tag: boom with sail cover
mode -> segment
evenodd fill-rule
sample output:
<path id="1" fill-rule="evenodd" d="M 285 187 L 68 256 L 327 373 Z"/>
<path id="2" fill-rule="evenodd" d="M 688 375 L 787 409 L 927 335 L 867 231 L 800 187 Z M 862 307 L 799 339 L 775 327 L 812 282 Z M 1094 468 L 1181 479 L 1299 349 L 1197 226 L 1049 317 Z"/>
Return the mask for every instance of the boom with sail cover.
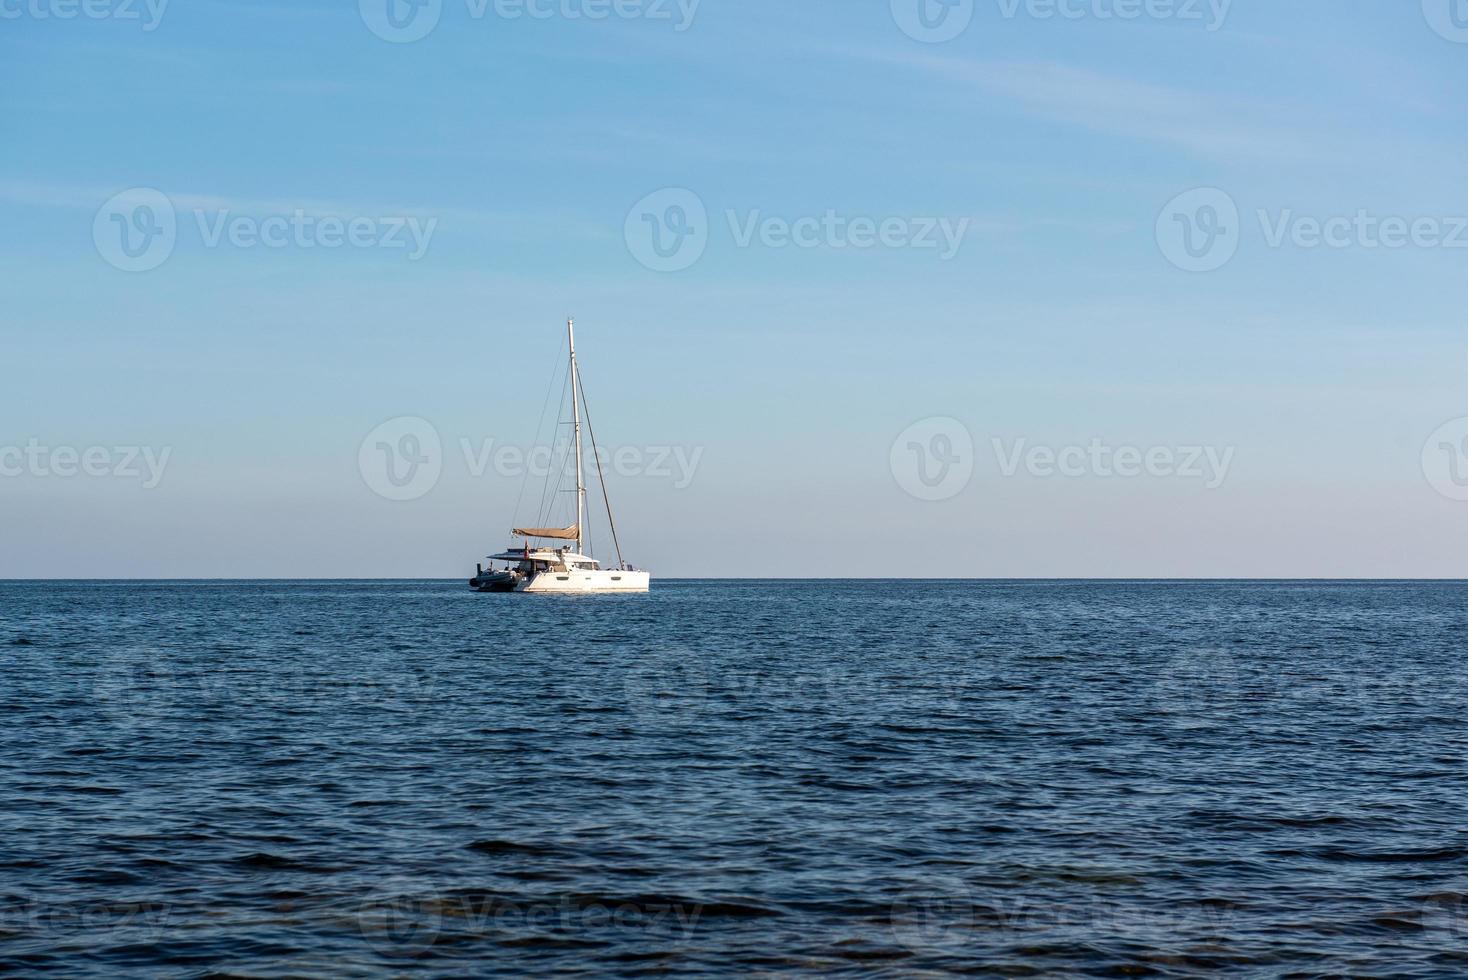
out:
<path id="1" fill-rule="evenodd" d="M 521 537 L 576 541 L 580 539 L 580 525 L 573 525 L 565 529 L 543 528 L 517 528 L 512 530 L 512 536 Z"/>

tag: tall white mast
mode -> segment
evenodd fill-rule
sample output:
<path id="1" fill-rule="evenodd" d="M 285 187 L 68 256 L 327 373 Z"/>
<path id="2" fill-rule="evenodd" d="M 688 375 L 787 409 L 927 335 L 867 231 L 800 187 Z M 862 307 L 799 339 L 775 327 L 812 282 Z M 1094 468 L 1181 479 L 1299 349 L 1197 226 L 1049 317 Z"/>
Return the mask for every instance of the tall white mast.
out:
<path id="1" fill-rule="evenodd" d="M 584 554 L 582 545 L 584 501 L 585 492 L 583 476 L 583 457 L 578 395 L 579 379 L 574 344 L 574 318 L 568 318 L 568 337 L 570 353 L 571 387 L 573 410 L 574 449 L 576 461 L 576 549 L 578 554 Z"/>

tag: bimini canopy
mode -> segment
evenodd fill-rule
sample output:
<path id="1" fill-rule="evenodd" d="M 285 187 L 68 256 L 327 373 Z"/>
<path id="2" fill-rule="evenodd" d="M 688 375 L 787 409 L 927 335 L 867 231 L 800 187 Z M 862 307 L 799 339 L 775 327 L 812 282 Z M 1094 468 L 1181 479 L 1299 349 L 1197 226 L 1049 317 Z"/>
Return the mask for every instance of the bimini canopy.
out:
<path id="1" fill-rule="evenodd" d="M 565 529 L 536 528 L 514 529 L 511 534 L 518 537 L 538 538 L 575 541 L 579 536 L 579 525 L 573 525 Z"/>

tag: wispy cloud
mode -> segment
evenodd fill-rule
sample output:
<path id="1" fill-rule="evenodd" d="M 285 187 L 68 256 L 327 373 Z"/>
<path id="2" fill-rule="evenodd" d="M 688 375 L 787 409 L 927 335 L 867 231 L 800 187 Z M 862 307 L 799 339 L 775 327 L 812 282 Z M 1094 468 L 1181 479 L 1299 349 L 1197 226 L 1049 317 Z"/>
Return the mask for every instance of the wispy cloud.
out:
<path id="1" fill-rule="evenodd" d="M 863 49 L 849 54 L 961 84 L 1039 117 L 1108 134 L 1173 146 L 1198 154 L 1212 156 L 1303 159 L 1311 154 L 1317 142 L 1294 123 L 1261 117 L 1260 108 L 1178 88 L 1134 80 L 1054 62 L 983 62 L 943 56 Z"/>

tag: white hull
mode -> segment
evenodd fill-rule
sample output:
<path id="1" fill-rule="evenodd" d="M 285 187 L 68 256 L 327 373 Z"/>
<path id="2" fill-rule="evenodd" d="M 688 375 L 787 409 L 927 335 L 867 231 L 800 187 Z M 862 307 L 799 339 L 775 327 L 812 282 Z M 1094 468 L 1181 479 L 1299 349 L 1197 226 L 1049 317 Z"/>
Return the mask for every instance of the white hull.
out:
<path id="1" fill-rule="evenodd" d="M 649 572 L 605 569 L 589 570 L 572 569 L 564 572 L 551 571 L 541 572 L 527 577 L 516 583 L 514 591 L 532 593 L 568 593 L 581 594 L 604 593 L 645 593 L 650 591 L 650 576 Z"/>

